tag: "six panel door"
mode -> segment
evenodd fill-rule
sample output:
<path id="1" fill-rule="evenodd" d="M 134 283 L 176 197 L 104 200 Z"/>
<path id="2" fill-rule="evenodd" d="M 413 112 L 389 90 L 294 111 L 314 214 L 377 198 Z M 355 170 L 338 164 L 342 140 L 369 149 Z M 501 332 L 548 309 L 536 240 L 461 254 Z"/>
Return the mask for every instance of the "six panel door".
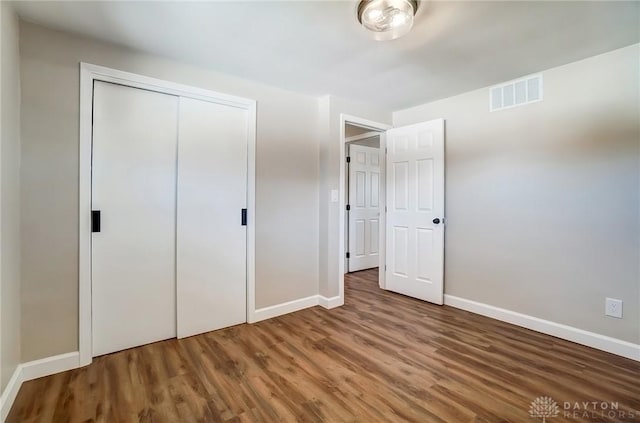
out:
<path id="1" fill-rule="evenodd" d="M 386 289 L 438 304 L 443 304 L 444 229 L 444 120 L 439 119 L 431 121 L 392 129 L 387 132 L 387 170 Z"/>
<path id="2" fill-rule="evenodd" d="M 350 272 L 379 267 L 379 241 L 380 219 L 380 150 L 377 148 L 358 145 L 349 145 L 349 152 L 350 159 L 349 168 L 349 251 L 348 268 Z"/>

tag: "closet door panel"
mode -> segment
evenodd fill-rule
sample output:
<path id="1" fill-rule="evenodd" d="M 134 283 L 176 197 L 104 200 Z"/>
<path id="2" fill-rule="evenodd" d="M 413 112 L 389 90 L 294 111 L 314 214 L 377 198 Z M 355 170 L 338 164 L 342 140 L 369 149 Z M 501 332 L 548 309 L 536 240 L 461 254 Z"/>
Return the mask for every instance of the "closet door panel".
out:
<path id="1" fill-rule="evenodd" d="M 181 98 L 179 110 L 177 216 L 177 333 L 180 338 L 246 322 L 246 226 L 242 226 L 242 209 L 246 208 L 247 188 L 247 132 L 248 114 L 246 110 L 188 98 Z"/>
<path id="2" fill-rule="evenodd" d="M 92 210 L 100 210 L 101 231 L 92 234 L 92 294 L 93 356 L 100 355 L 176 336 L 175 251 L 175 206 L 178 97 L 104 82 L 95 81 L 94 104 L 92 178 Z"/>

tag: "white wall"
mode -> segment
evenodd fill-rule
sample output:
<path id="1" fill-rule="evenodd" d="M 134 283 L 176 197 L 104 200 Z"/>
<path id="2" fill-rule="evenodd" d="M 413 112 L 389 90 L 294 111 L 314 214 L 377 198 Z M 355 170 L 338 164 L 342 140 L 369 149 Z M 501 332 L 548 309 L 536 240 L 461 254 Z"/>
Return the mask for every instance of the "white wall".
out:
<path id="1" fill-rule="evenodd" d="M 404 125 L 437 118 L 446 118 L 446 192 L 445 293 L 636 343 L 640 342 L 640 209 L 640 126 L 639 45 L 634 45 L 543 72 L 545 101 L 494 113 L 489 112 L 489 89 L 485 88 L 394 113 L 394 126 Z M 605 296 L 624 300 L 624 318 L 620 320 L 604 316 Z"/>
<path id="2" fill-rule="evenodd" d="M 339 256 L 340 234 L 339 219 L 343 211 L 339 209 L 339 203 L 330 203 L 330 190 L 340 190 L 340 169 L 345 166 L 340 161 L 340 155 L 344 148 L 340 139 L 340 115 L 345 114 L 384 124 L 390 124 L 392 115 L 390 111 L 370 105 L 346 100 L 332 96 L 326 96 L 320 99 L 320 118 L 322 133 L 322 140 L 320 148 L 320 170 L 321 174 L 320 193 L 320 248 L 319 255 L 320 277 L 320 294 L 328 298 L 339 296 L 339 281 L 342 276 L 339 270 L 339 262 L 345 259 Z"/>
<path id="3" fill-rule="evenodd" d="M 87 62 L 257 100 L 256 265 L 256 307 L 260 308 L 318 294 L 318 183 L 319 179 L 318 118 L 318 103 L 317 99 L 138 52 L 22 22 L 20 43 L 22 60 L 22 143 L 23 165 L 22 203 L 23 213 L 22 238 L 23 303 L 22 322 L 22 360 L 26 361 L 77 350 L 78 324 L 78 167 L 79 61 Z"/>
<path id="4" fill-rule="evenodd" d="M 13 373 L 20 361 L 20 193 L 19 187 L 20 165 L 20 67 L 18 37 L 19 29 L 18 20 L 10 4 L 1 1 L 0 8 L 1 95 L 0 168 L 0 329 L 0 392 L 4 390 Z"/>

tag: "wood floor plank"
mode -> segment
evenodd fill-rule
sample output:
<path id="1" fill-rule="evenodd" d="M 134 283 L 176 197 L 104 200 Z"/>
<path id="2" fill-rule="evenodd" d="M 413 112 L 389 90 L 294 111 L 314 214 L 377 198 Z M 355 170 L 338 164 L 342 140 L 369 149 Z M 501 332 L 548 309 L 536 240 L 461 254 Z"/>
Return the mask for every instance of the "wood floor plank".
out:
<path id="1" fill-rule="evenodd" d="M 345 282 L 345 306 L 330 310 L 316 307 L 254 324 L 238 326 L 180 340 L 173 339 L 95 358 L 90 366 L 24 383 L 6 422 L 10 423 L 81 422 L 384 422 L 512 422 L 535 421 L 528 415 L 530 403 L 539 396 L 550 396 L 559 402 L 612 401 L 627 415 L 565 414 L 564 409 L 549 422 L 640 421 L 640 363 L 446 306 L 437 306 L 379 289 L 376 269 L 346 275 Z"/>

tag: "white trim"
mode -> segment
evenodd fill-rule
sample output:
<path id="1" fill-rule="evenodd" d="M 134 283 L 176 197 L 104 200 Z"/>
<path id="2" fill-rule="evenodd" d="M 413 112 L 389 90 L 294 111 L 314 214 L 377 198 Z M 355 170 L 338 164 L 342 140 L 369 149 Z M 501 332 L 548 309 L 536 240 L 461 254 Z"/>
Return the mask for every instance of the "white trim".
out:
<path id="1" fill-rule="evenodd" d="M 217 104 L 223 104 L 244 109 L 248 109 L 257 102 L 253 100 L 236 96 L 220 93 L 210 90 L 172 82 L 146 76 L 82 62 L 80 64 L 81 72 L 85 71 L 85 76 L 90 76 L 94 79 L 168 94 L 208 101 L 214 100 Z"/>
<path id="2" fill-rule="evenodd" d="M 23 382 L 22 377 L 22 368 L 19 364 L 14 371 L 7 385 L 2 393 L 0 397 L 0 422 L 4 422 L 6 419 L 17 396 L 18 393 Z"/>
<path id="3" fill-rule="evenodd" d="M 445 294 L 444 299 L 444 304 L 450 306 L 485 316 L 559 338 L 604 351 L 640 362 L 640 345 L 580 329 L 570 326 L 546 320 L 467 299 Z"/>
<path id="4" fill-rule="evenodd" d="M 247 322 L 255 321 L 255 159 L 256 151 L 256 101 L 203 89 L 85 63 L 80 63 L 80 74 L 79 189 L 79 364 L 82 366 L 90 364 L 92 360 L 91 277 L 91 163 L 93 80 L 98 80 L 180 96 L 208 101 L 248 110 L 248 154 L 247 207 L 248 211 L 247 234 Z"/>
<path id="5" fill-rule="evenodd" d="M 257 118 L 257 105 L 254 100 L 249 106 L 248 111 L 248 120 L 249 124 L 248 133 L 247 182 L 248 180 L 247 193 L 247 230 L 246 234 L 247 238 L 247 248 L 246 252 L 247 268 L 247 322 L 250 323 L 254 321 L 255 310 L 255 237 L 256 227 L 255 223 L 256 211 L 256 166 Z"/>
<path id="6" fill-rule="evenodd" d="M 79 341 L 80 365 L 89 365 L 92 360 L 92 332 L 91 275 L 91 175 L 92 143 L 92 104 L 94 75 L 87 65 L 81 63 L 80 70 L 80 111 L 79 134 Z"/>
<path id="7" fill-rule="evenodd" d="M 22 378 L 23 382 L 43 377 L 62 372 L 80 367 L 79 359 L 80 357 L 80 352 L 71 352 L 33 361 L 27 362 L 21 365 L 22 369 Z"/>
<path id="8" fill-rule="evenodd" d="M 386 166 L 386 156 L 385 152 L 386 144 L 385 131 L 392 128 L 393 126 L 345 114 L 340 114 L 340 145 L 339 152 L 340 150 L 339 201 L 339 228 L 338 265 L 339 301 L 340 304 L 344 304 L 344 285 L 345 263 L 345 227 L 346 191 L 345 187 L 346 175 L 346 148 L 345 125 L 348 123 L 357 126 L 377 131 L 380 136 L 381 150 L 385 157 L 384 166 Z M 381 287 L 384 286 L 384 267 L 386 258 L 384 253 L 381 249 L 380 254 L 380 260 L 379 283 Z M 380 226 L 386 225 L 386 213 L 381 210 Z M 384 236 L 380 236 L 381 247 L 386 243 Z M 381 234 L 385 231 L 380 231 Z"/>
<path id="9" fill-rule="evenodd" d="M 14 402 L 21 387 L 24 382 L 62 372 L 80 367 L 80 352 L 71 352 L 24 363 L 17 366 L 13 374 L 0 398 L 0 422 L 4 422 L 9 413 Z"/>
<path id="10" fill-rule="evenodd" d="M 387 187 L 386 183 L 387 177 L 387 139 L 386 132 L 380 132 L 380 178 L 383 184 L 384 189 L 380 192 L 380 213 L 379 248 L 380 264 L 378 273 L 379 277 L 379 287 L 382 289 L 386 289 L 386 232 L 387 200 Z"/>
<path id="11" fill-rule="evenodd" d="M 318 295 L 318 305 L 319 305 L 327 309 L 330 309 L 344 305 L 344 299 L 339 296 L 331 297 L 330 298 L 322 296 L 323 295 Z"/>
<path id="12" fill-rule="evenodd" d="M 333 297 L 325 297 L 321 295 L 314 295 L 302 298 L 275 305 L 262 308 L 255 311 L 254 315 L 254 319 L 251 323 L 257 322 L 276 317 L 319 305 L 327 309 L 331 309 L 340 306 L 344 305 L 344 297 L 337 296 Z"/>
<path id="13" fill-rule="evenodd" d="M 254 319 L 251 323 L 253 323 L 290 313 L 318 305 L 318 295 L 314 295 L 312 296 L 306 297 L 271 306 L 266 307 L 255 310 Z"/>

